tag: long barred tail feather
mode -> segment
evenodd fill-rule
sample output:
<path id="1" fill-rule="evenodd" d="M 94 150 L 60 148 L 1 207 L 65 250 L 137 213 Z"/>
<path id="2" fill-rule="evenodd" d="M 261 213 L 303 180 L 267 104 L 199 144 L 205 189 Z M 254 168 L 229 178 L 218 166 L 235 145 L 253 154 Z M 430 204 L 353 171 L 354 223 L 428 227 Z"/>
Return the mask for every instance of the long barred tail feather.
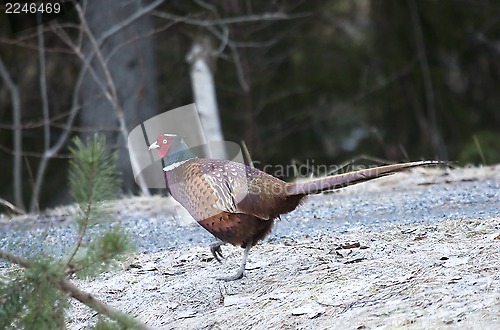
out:
<path id="1" fill-rule="evenodd" d="M 446 164 L 445 162 L 439 161 L 420 161 L 416 162 L 413 162 L 389 165 L 355 171 L 326 177 L 303 182 L 299 182 L 292 184 L 289 190 L 287 191 L 288 195 L 313 194 L 319 193 L 323 191 L 337 189 L 385 176 L 389 175 L 412 168 L 422 166 Z"/>

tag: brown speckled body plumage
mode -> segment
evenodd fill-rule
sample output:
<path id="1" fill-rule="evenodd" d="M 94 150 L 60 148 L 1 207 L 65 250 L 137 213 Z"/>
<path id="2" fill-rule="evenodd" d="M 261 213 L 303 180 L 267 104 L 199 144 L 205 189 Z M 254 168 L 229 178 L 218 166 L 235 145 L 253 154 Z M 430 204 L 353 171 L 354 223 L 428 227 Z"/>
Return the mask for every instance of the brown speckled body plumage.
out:
<path id="1" fill-rule="evenodd" d="M 280 215 L 294 210 L 305 195 L 303 194 L 288 196 L 285 192 L 290 188 L 289 184 L 263 172 L 240 163 L 223 160 L 203 159 L 194 158 L 165 173 L 167 184 L 172 195 L 205 229 L 224 242 L 239 246 L 245 247 L 250 240 L 254 245 L 269 234 L 273 226 L 274 220 Z"/>

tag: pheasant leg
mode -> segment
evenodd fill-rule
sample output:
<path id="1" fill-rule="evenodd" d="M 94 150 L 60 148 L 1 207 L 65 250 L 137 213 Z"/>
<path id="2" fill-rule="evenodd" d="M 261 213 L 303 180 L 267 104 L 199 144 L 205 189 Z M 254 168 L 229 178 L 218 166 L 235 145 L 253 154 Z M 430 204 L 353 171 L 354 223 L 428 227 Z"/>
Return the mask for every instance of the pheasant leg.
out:
<path id="1" fill-rule="evenodd" d="M 245 268 L 247 260 L 250 250 L 252 246 L 252 242 L 250 241 L 246 245 L 242 260 L 240 267 L 235 275 L 227 277 L 219 278 L 217 278 L 218 280 L 231 281 L 237 280 L 242 278 L 244 276 Z"/>
<path id="2" fill-rule="evenodd" d="M 222 253 L 221 246 L 227 244 L 224 242 L 220 241 L 210 245 L 210 250 L 215 259 L 220 263 L 222 263 L 221 259 L 225 259 L 225 258 Z"/>

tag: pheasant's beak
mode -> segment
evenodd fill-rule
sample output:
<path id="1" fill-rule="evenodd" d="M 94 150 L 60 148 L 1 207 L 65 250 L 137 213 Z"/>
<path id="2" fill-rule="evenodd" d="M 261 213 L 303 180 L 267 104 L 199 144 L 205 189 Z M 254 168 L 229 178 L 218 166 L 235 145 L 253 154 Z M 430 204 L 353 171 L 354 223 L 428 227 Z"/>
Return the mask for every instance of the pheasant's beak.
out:
<path id="1" fill-rule="evenodd" d="M 148 150 L 152 150 L 155 149 L 160 148 L 160 147 L 157 142 L 156 140 L 154 143 L 149 146 Z"/>

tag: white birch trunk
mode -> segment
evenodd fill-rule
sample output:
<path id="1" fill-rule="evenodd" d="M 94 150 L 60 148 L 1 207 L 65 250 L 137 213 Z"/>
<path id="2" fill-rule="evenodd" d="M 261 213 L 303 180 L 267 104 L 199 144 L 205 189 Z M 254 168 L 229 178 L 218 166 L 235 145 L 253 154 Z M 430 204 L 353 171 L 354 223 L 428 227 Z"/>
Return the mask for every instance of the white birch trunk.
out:
<path id="1" fill-rule="evenodd" d="M 207 143 L 207 157 L 211 158 L 226 159 L 226 152 L 223 141 L 224 141 L 218 110 L 216 98 L 215 86 L 212 72 L 209 65 L 212 54 L 211 45 L 207 42 L 201 43 L 196 41 L 186 59 L 191 66 L 190 73 L 191 77 L 191 81 L 195 102 L 204 132 Z M 219 142 L 210 146 L 213 141 Z"/>

